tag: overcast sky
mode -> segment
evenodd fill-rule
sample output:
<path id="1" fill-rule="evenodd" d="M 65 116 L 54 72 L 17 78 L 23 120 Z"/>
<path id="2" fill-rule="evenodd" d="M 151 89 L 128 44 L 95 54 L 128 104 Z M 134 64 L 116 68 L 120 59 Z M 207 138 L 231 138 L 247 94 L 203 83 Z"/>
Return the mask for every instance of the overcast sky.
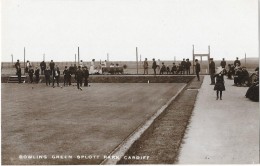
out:
<path id="1" fill-rule="evenodd" d="M 2 61 L 11 61 L 11 54 L 13 54 L 14 60 L 19 59 L 23 61 L 23 50 L 26 46 L 26 60 L 35 61 L 41 61 L 45 53 L 45 61 L 73 61 L 77 52 L 77 47 L 80 46 L 80 58 L 84 61 L 89 61 L 92 59 L 100 60 L 105 60 L 109 52 L 109 60 L 136 60 L 136 55 L 135 48 L 138 47 L 138 53 L 143 59 L 146 57 L 150 60 L 153 58 L 164 60 L 170 60 L 186 58 L 192 58 L 192 45 L 195 44 L 195 53 L 207 53 L 209 44 L 211 47 L 211 56 L 217 59 L 225 58 L 230 61 L 238 57 L 243 58 L 247 53 L 247 57 L 258 57 L 258 0 L 2 0 L 2 56 L 1 54 Z"/>

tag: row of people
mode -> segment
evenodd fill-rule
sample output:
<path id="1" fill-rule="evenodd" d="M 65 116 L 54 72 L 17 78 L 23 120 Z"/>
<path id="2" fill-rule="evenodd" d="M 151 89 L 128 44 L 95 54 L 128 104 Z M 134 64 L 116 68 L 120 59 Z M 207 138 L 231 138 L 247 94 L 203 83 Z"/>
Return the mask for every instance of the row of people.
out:
<path id="1" fill-rule="evenodd" d="M 162 66 L 161 67 L 160 62 L 158 59 L 157 63 L 153 57 L 153 59 L 152 68 L 154 72 L 154 75 L 156 75 L 156 70 L 159 70 L 159 74 L 165 74 L 163 73 L 171 74 L 169 73 L 176 74 L 184 74 L 186 73 L 187 75 L 191 74 L 190 71 L 191 63 L 188 58 L 187 60 L 186 58 L 186 62 L 184 58 L 183 60 L 180 64 L 176 65 L 173 62 L 173 68 L 172 66 L 171 70 L 169 66 L 165 66 L 164 62 L 162 62 Z M 143 61 L 144 74 L 148 74 L 148 70 L 149 66 L 147 58 L 146 57 L 144 63 Z"/>
<path id="2" fill-rule="evenodd" d="M 63 72 L 64 78 L 64 86 L 70 86 L 71 84 L 72 75 L 74 74 L 75 76 L 75 80 L 77 80 L 77 86 L 79 90 L 82 85 L 84 79 L 84 86 L 88 86 L 88 83 L 89 73 L 88 69 L 85 65 L 84 67 L 78 66 L 76 70 L 77 71 L 71 70 L 69 70 L 66 65 L 65 68 Z M 59 85 L 60 87 L 60 74 L 61 76 L 60 70 L 58 66 L 55 66 L 53 70 L 49 70 L 51 69 L 48 67 L 46 68 L 44 73 L 45 77 L 46 86 L 49 86 L 51 83 L 52 81 L 52 84 L 53 88 L 56 81 L 58 87 Z M 31 66 L 30 65 L 28 71 L 29 79 L 28 83 L 39 83 L 40 79 L 40 71 L 38 67 L 37 66 L 34 71 L 34 68 Z M 23 83 L 21 81 L 21 70 L 20 66 L 18 66 L 16 75 L 17 73 L 19 83 Z M 35 76 L 35 82 L 34 79 L 34 74 Z"/>

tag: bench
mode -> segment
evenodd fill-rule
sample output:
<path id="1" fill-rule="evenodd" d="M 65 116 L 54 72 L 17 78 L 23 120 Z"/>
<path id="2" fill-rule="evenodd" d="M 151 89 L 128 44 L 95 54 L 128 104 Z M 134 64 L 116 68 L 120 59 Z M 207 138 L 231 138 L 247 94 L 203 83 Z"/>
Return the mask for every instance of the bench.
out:
<path id="1" fill-rule="evenodd" d="M 102 67 L 102 72 L 103 74 L 107 73 L 114 74 L 123 74 L 123 67 Z"/>
<path id="2" fill-rule="evenodd" d="M 7 83 L 18 83 L 19 82 L 18 77 L 19 76 L 9 76 Z M 26 79 L 26 76 L 21 76 L 21 80 L 23 83 Z"/>

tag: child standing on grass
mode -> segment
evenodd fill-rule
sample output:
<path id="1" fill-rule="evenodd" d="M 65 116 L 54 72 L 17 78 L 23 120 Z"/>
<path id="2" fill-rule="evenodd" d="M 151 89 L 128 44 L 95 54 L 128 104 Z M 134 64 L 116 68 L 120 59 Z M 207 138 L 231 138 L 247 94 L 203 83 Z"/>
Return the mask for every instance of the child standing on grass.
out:
<path id="1" fill-rule="evenodd" d="M 222 91 L 225 91 L 224 78 L 224 67 L 223 69 L 220 65 L 220 67 L 218 67 L 215 75 L 213 76 L 216 77 L 216 82 L 214 88 L 215 91 L 216 89 L 216 96 L 217 94 L 216 100 L 218 100 L 220 98 L 221 101 L 222 99 Z M 220 93 L 220 96 L 219 95 Z"/>

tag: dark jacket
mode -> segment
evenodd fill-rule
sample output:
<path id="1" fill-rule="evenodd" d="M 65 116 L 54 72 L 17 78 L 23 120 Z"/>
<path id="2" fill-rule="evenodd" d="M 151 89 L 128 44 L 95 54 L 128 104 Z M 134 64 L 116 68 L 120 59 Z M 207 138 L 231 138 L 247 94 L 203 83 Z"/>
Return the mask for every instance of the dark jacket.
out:
<path id="1" fill-rule="evenodd" d="M 16 75 L 18 76 L 18 77 L 22 75 L 21 70 L 21 68 L 18 68 L 17 71 Z"/>
<path id="2" fill-rule="evenodd" d="M 78 70 L 80 69 L 77 70 L 75 75 L 77 80 L 82 80 L 84 76 L 84 74 L 83 70 Z"/>
<path id="3" fill-rule="evenodd" d="M 226 64 L 226 61 L 221 61 L 220 66 L 222 66 L 222 68 L 225 68 Z"/>
<path id="4" fill-rule="evenodd" d="M 225 91 L 224 80 L 224 75 L 222 74 L 215 74 L 214 77 L 216 77 L 216 82 L 214 88 L 214 90 Z"/>
<path id="5" fill-rule="evenodd" d="M 152 68 L 154 69 L 158 68 L 157 67 L 156 61 L 153 61 Z"/>
<path id="6" fill-rule="evenodd" d="M 89 71 L 88 70 L 84 70 L 84 77 L 87 78 L 89 77 Z"/>
<path id="7" fill-rule="evenodd" d="M 39 69 L 36 69 L 34 74 L 37 76 L 39 76 L 39 71 L 40 73 Z"/>
<path id="8" fill-rule="evenodd" d="M 186 61 L 182 61 L 181 63 L 182 69 L 185 69 L 186 67 Z"/>
<path id="9" fill-rule="evenodd" d="M 45 74 L 44 72 L 45 76 L 46 77 L 50 77 L 51 73 L 50 69 L 45 70 Z"/>
<path id="10" fill-rule="evenodd" d="M 46 69 L 46 63 L 45 62 L 41 62 L 40 65 L 41 69 L 44 70 Z"/>
<path id="11" fill-rule="evenodd" d="M 34 69 L 29 69 L 28 74 L 31 76 L 33 76 L 34 72 Z"/>
<path id="12" fill-rule="evenodd" d="M 54 62 L 50 62 L 49 66 L 50 66 L 51 69 L 54 69 L 55 63 Z"/>
<path id="13" fill-rule="evenodd" d="M 213 60 L 209 65 L 209 70 L 210 74 L 214 74 L 215 72 L 215 64 Z"/>
<path id="14" fill-rule="evenodd" d="M 198 63 L 196 63 L 195 68 L 195 72 L 200 72 L 201 68 L 200 69 L 200 64 Z"/>

